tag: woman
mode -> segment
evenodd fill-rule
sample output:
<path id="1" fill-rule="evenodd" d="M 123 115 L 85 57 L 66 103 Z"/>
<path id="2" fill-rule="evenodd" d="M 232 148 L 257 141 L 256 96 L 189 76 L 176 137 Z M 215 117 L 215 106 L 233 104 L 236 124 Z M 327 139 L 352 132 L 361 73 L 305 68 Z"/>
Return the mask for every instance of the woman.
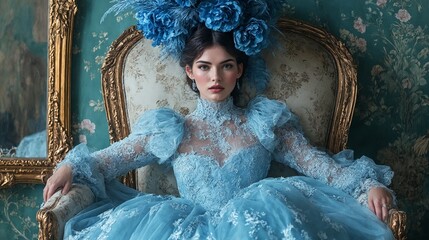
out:
<path id="1" fill-rule="evenodd" d="M 99 200 L 67 223 L 64 237 L 95 239 L 393 239 L 391 231 L 382 221 L 388 214 L 388 208 L 394 204 L 393 194 L 383 184 L 389 184 L 392 174 L 388 167 L 375 165 L 373 161 L 365 157 L 352 161 L 340 156 L 334 158 L 310 146 L 304 137 L 295 116 L 290 112 L 285 104 L 259 96 L 252 100 L 245 109 L 235 107 L 233 98 L 237 98 L 239 80 L 246 71 L 247 56 L 235 48 L 232 32 L 216 32 L 200 24 L 183 50 L 181 61 L 193 89 L 197 91 L 200 97 L 195 111 L 184 117 L 167 108 L 147 111 L 140 118 L 129 137 L 103 150 L 89 154 L 84 145 L 79 145 L 70 152 L 48 181 L 44 190 L 44 200 L 48 199 L 59 188 L 66 195 L 73 181 L 88 184 Z M 131 170 L 153 162 L 172 164 L 181 197 L 151 195 L 137 192 L 117 182 L 115 178 Z M 308 176 L 281 178 L 266 178 L 271 160 L 283 163 Z M 356 199 L 368 201 L 362 205 Z"/>

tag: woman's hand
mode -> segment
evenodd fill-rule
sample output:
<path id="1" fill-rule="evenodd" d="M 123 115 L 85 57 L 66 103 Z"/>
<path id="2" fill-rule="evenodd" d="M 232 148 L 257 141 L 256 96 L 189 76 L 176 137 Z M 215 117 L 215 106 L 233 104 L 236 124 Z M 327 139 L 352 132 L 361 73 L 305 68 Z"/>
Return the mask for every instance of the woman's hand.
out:
<path id="1" fill-rule="evenodd" d="M 386 221 L 389 214 L 389 210 L 392 208 L 393 200 L 392 194 L 391 194 L 389 190 L 383 187 L 375 187 L 371 189 L 370 190 L 368 196 L 368 205 L 371 211 L 373 211 L 381 221 Z"/>
<path id="2" fill-rule="evenodd" d="M 45 202 L 57 191 L 62 188 L 62 194 L 66 194 L 70 190 L 72 183 L 72 171 L 71 167 L 67 165 L 63 165 L 55 171 L 53 175 L 48 179 L 43 191 L 43 197 Z"/>

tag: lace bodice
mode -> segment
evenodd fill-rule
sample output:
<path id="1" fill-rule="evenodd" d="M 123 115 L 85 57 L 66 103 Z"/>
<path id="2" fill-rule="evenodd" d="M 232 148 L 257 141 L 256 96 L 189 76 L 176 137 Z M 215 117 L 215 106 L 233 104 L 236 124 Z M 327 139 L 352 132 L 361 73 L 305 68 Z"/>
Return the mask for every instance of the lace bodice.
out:
<path id="1" fill-rule="evenodd" d="M 146 111 L 138 121 L 129 137 L 105 149 L 90 154 L 83 146 L 76 146 L 61 164 L 71 164 L 73 171 L 74 181 L 88 183 L 98 197 L 106 197 L 105 183 L 133 169 L 155 162 L 172 165 L 174 170 L 181 197 L 188 199 L 203 206 L 206 210 L 217 210 L 242 189 L 266 177 L 272 159 L 288 165 L 302 173 L 342 190 L 357 198 L 361 197 L 370 187 L 388 185 L 393 174 L 388 167 L 376 165 L 370 158 L 362 158 L 353 162 L 350 150 L 333 157 L 311 146 L 303 135 L 296 118 L 283 103 L 260 96 L 250 102 L 246 110 L 234 106 L 231 98 L 219 103 L 210 102 L 200 99 L 194 112 L 184 117 L 167 108 Z"/>
<path id="2" fill-rule="evenodd" d="M 260 144 L 256 135 L 252 132 L 249 120 L 246 115 L 245 111 L 234 106 L 231 98 L 224 102 L 216 103 L 200 100 L 195 111 L 185 118 L 185 134 L 178 151 L 179 155 L 173 162 L 174 171 L 181 196 L 192 200 L 203 205 L 207 209 L 219 209 L 241 189 L 265 177 L 269 166 L 270 153 Z"/>
<path id="3" fill-rule="evenodd" d="M 223 166 L 226 159 L 243 149 L 248 148 L 258 143 L 257 139 L 251 132 L 244 114 L 244 110 L 234 107 L 231 99 L 224 102 L 216 103 L 201 100 L 198 102 L 196 110 L 191 114 L 185 118 L 185 127 L 186 131 L 182 143 L 180 144 L 178 152 L 185 155 L 201 155 L 216 161 L 219 166 Z"/>

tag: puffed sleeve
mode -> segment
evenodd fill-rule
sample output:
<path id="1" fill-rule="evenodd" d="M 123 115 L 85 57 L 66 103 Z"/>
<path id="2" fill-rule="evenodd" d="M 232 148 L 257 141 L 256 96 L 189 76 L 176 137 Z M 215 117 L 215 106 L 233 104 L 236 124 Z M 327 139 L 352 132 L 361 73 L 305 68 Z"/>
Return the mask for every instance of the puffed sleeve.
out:
<path id="1" fill-rule="evenodd" d="M 249 113 L 249 117 L 252 123 L 252 127 L 263 145 L 272 153 L 275 160 L 291 167 L 300 173 L 319 180 L 329 185 L 340 189 L 348 193 L 360 201 L 361 203 L 366 204 L 368 190 L 373 187 L 384 187 L 390 185 L 393 175 L 393 171 L 387 166 L 375 164 L 373 160 L 365 156 L 358 159 L 354 158 L 352 150 L 345 150 L 335 155 L 331 155 L 317 147 L 311 145 L 304 135 L 298 119 L 288 108 L 284 103 L 262 97 L 258 98 L 250 106 Z"/>
<path id="2" fill-rule="evenodd" d="M 164 108 L 155 110 L 149 110 L 144 113 L 133 127 L 130 135 L 122 140 L 114 143 L 110 146 L 102 150 L 91 153 L 86 144 L 80 144 L 75 147 L 67 154 L 65 158 L 56 168 L 66 164 L 72 167 L 73 177 L 73 182 L 87 184 L 98 198 L 103 198 L 107 197 L 105 187 L 105 183 L 125 174 L 131 170 L 144 166 L 153 162 L 164 163 L 168 163 L 173 157 L 183 137 L 184 127 L 184 118 L 170 109 Z"/>
<path id="3" fill-rule="evenodd" d="M 252 130 L 258 138 L 261 143 L 265 148 L 271 152 L 273 152 L 275 147 L 278 143 L 278 140 L 274 132 L 277 126 L 282 126 L 288 122 L 292 123 L 296 122 L 296 117 L 290 111 L 286 105 L 282 102 L 268 99 L 264 96 L 260 95 L 250 101 L 247 110 L 246 114 L 249 120 L 249 125 Z"/>

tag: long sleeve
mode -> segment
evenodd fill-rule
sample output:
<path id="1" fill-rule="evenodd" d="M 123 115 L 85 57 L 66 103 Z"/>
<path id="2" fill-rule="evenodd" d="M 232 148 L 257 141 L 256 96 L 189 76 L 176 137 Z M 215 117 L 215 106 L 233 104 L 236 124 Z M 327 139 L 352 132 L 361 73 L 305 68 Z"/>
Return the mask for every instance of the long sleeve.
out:
<path id="1" fill-rule="evenodd" d="M 164 163 L 169 162 L 176 151 L 183 137 L 183 118 L 172 110 L 168 109 L 159 109 L 146 111 L 137 122 L 129 136 L 122 140 L 113 144 L 105 149 L 91 153 L 88 149 L 85 144 L 81 144 L 72 149 L 57 167 L 67 164 L 72 167 L 73 177 L 73 182 L 87 184 L 98 198 L 106 198 L 105 183 L 127 173 L 129 171 L 144 166 L 153 162 Z"/>
<path id="2" fill-rule="evenodd" d="M 373 160 L 364 156 L 358 159 L 354 159 L 352 150 L 346 150 L 332 156 L 326 152 L 311 145 L 304 135 L 297 118 L 288 108 L 284 103 L 263 97 L 259 97 L 249 104 L 248 114 L 251 124 L 253 130 L 263 144 L 273 155 L 274 160 L 278 161 L 295 169 L 300 173 L 318 180 L 329 185 L 342 190 L 357 199 L 364 204 L 366 203 L 367 191 L 371 188 L 377 186 L 385 186 L 389 185 L 394 174 L 389 167 L 375 164 Z"/>
<path id="3" fill-rule="evenodd" d="M 312 146 L 304 136 L 302 131 L 293 124 L 287 124 L 275 132 L 280 142 L 275 150 L 274 158 L 278 161 L 288 165 L 304 175 L 317 179 L 331 186 L 341 189 L 356 198 L 362 203 L 366 203 L 366 195 L 369 189 L 376 186 L 381 187 L 389 185 L 394 174 L 389 167 L 375 164 L 373 160 L 364 156 L 358 159 L 354 159 L 353 151 L 349 150 L 345 150 L 337 154 L 332 156 L 327 153 Z"/>

